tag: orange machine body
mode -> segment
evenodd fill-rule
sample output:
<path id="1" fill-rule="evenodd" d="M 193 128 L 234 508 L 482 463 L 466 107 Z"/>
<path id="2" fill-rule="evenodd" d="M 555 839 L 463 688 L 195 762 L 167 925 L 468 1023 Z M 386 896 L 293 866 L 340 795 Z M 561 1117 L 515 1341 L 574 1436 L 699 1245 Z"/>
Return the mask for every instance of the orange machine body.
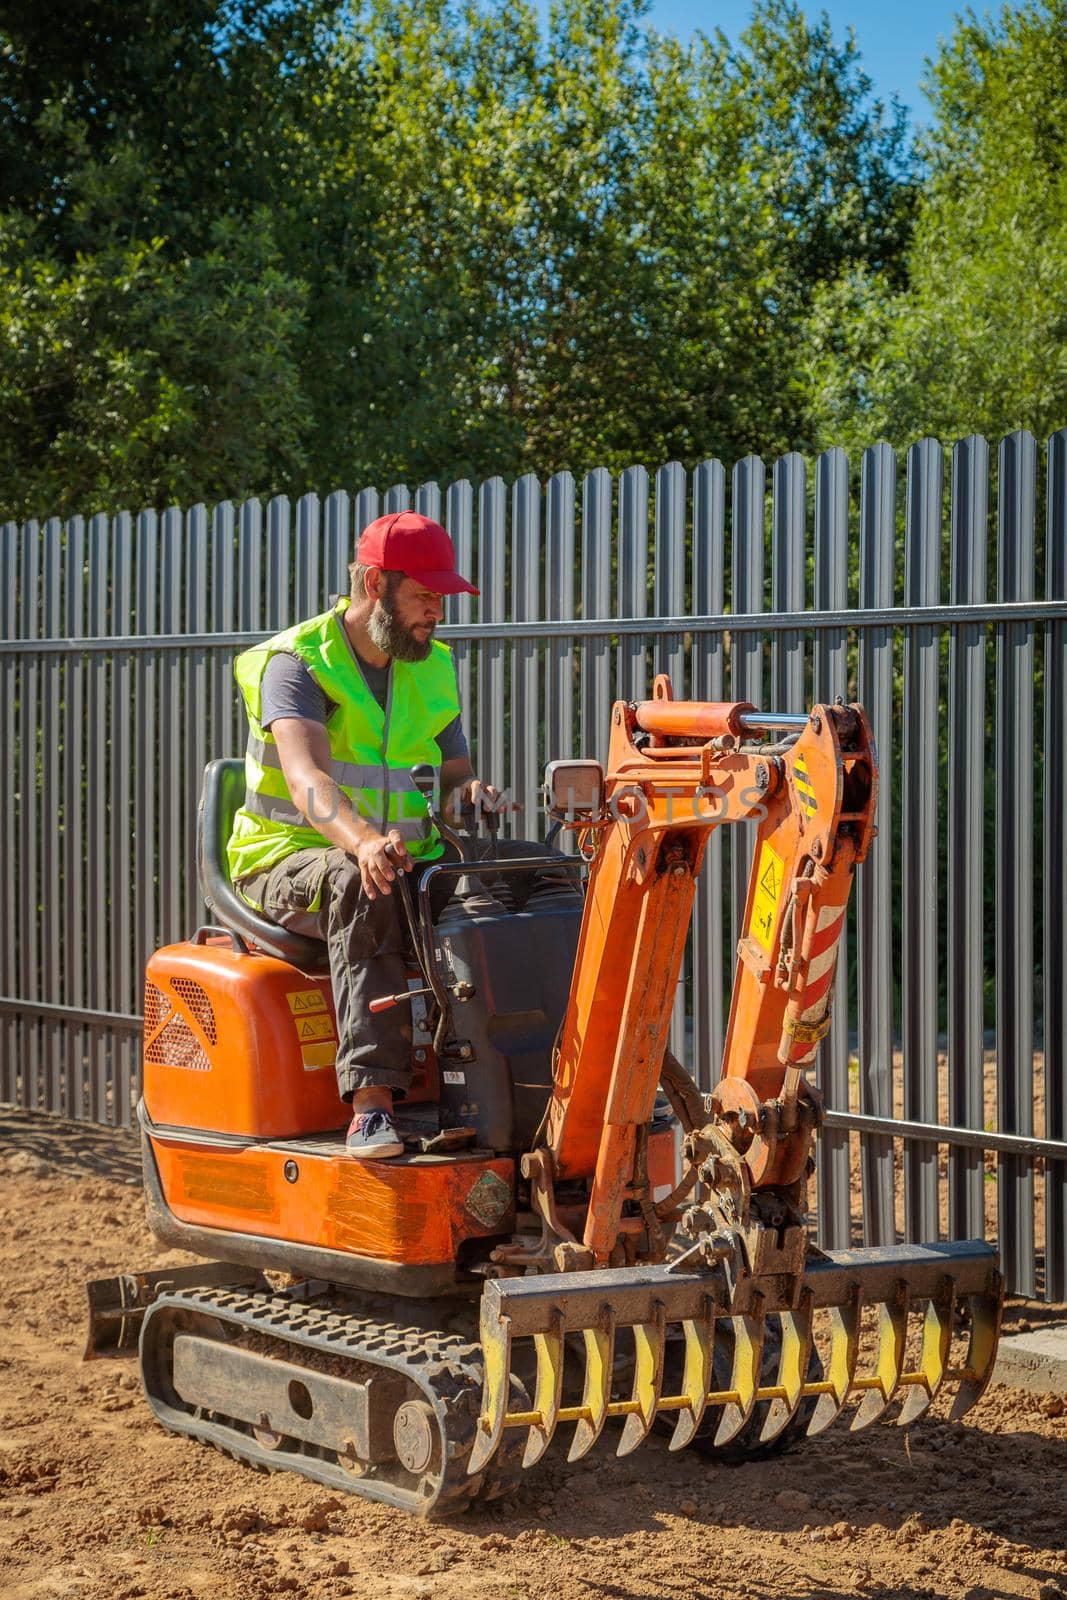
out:
<path id="1" fill-rule="evenodd" d="M 147 963 L 145 995 L 144 1102 L 153 1123 L 255 1139 L 296 1137 L 343 1128 L 350 1115 L 338 1092 L 335 1071 L 337 1026 L 329 974 L 307 976 L 288 963 L 259 952 L 235 950 L 226 936 L 201 943 L 185 941 L 159 949 Z M 412 1103 L 435 1097 L 435 1067 L 427 1051 L 407 1099 Z"/>
<path id="2" fill-rule="evenodd" d="M 514 1226 L 515 1162 L 483 1151 L 443 1156 L 414 1156 L 387 1162 L 355 1162 L 346 1155 L 343 1142 L 317 1148 L 292 1143 L 228 1149 L 176 1140 L 157 1127 L 150 1136 L 162 1186 L 170 1211 L 182 1223 L 348 1253 L 396 1265 L 452 1267 L 466 1241 L 507 1234 Z"/>
<path id="3" fill-rule="evenodd" d="M 180 1224 L 220 1235 L 237 1234 L 338 1252 L 385 1264 L 441 1269 L 440 1283 L 455 1282 L 455 1267 L 468 1242 L 508 1235 L 516 1225 L 516 1153 L 474 1149 L 445 1154 L 415 1154 L 387 1162 L 356 1162 L 346 1155 L 343 1138 L 350 1111 L 338 1094 L 334 1065 L 338 1040 L 329 975 L 305 975 L 290 964 L 263 953 L 236 950 L 226 936 L 177 943 L 155 952 L 146 971 L 143 1121 L 167 1211 Z M 648 1175 L 655 1192 L 666 1192 L 675 1182 L 676 1152 L 670 1129 L 653 1131 L 648 1144 Z M 437 1098 L 437 1066 L 431 1049 L 422 1049 L 405 1106 L 425 1105 Z"/>

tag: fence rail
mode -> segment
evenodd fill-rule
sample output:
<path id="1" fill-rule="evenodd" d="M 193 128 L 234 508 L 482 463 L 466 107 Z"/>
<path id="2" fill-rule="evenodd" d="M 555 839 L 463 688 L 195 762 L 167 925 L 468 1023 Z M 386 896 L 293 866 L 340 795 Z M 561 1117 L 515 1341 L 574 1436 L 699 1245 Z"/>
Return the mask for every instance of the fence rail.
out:
<path id="1" fill-rule="evenodd" d="M 817 1068 L 830 1113 L 820 1137 L 816 1209 L 824 1245 L 998 1233 L 1010 1286 L 1019 1294 L 1067 1297 L 1067 430 L 1045 446 L 1018 432 L 992 453 L 984 440 L 920 441 L 901 458 L 881 444 L 853 463 L 836 448 L 817 457 L 680 466 L 523 479 L 318 496 L 0 525 L 0 754 L 5 783 L 0 824 L 0 1100 L 80 1118 L 127 1124 L 139 1089 L 140 976 L 147 954 L 203 920 L 192 850 L 200 775 L 209 756 L 240 752 L 246 729 L 232 689 L 231 654 L 343 594 L 355 533 L 377 514 L 412 507 L 444 520 L 482 595 L 450 598 L 443 635 L 452 642 L 476 767 L 523 802 L 525 831 L 541 826 L 537 785 L 545 758 L 605 754 L 612 699 L 644 696 L 656 671 L 670 671 L 679 696 L 743 699 L 786 712 L 838 695 L 864 700 L 880 745 L 879 837 L 861 874 L 841 951 L 835 1020 Z M 723 1046 L 733 950 L 750 859 L 750 828 L 715 833 L 707 850 L 671 1041 L 709 1087 Z"/>

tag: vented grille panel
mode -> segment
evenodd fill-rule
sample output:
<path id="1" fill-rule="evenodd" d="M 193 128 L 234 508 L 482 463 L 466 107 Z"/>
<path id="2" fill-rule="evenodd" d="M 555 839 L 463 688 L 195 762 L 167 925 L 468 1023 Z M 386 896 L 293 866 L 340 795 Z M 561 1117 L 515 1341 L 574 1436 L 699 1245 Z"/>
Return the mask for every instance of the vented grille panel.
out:
<path id="1" fill-rule="evenodd" d="M 191 979 L 179 978 L 171 978 L 170 987 L 178 996 L 195 1019 L 212 1046 L 217 1043 L 217 1038 L 215 1018 L 209 997 L 200 985 Z"/>
<path id="2" fill-rule="evenodd" d="M 147 1038 L 156 1033 L 172 1009 L 170 999 L 150 982 L 146 981 L 144 1000 L 144 1031 Z"/>
<path id="3" fill-rule="evenodd" d="M 211 1070 L 211 1062 L 183 1017 L 174 1012 L 160 1032 L 145 1047 L 145 1061 L 156 1064 L 203 1071 Z"/>

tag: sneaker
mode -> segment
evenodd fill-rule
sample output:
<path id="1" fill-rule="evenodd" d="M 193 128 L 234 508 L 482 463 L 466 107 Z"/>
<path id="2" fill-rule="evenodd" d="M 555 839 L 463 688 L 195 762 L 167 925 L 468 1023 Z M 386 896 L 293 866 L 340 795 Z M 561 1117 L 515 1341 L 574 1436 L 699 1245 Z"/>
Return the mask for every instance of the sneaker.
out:
<path id="1" fill-rule="evenodd" d="M 403 1154 L 403 1144 L 392 1116 L 389 1112 L 379 1109 L 354 1115 L 346 1135 L 346 1146 L 349 1156 L 359 1159 L 382 1159 L 395 1157 Z"/>

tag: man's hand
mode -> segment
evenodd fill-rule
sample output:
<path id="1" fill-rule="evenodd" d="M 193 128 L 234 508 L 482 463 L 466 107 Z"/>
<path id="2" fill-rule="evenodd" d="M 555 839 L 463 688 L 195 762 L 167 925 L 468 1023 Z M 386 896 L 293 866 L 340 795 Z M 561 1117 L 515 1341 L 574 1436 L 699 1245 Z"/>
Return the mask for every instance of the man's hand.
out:
<path id="1" fill-rule="evenodd" d="M 522 811 L 521 804 L 507 800 L 502 792 L 493 785 L 485 783 L 478 777 L 471 777 L 463 783 L 450 802 L 449 809 L 455 819 L 460 816 L 463 809 L 473 807 L 477 817 L 491 813 L 499 817 L 506 811 Z"/>
<path id="2" fill-rule="evenodd" d="M 374 834 L 360 840 L 351 853 L 359 866 L 363 888 L 367 898 L 373 900 L 380 894 L 391 894 L 397 871 L 410 872 L 415 865 L 397 829 L 390 829 L 386 836 Z"/>

